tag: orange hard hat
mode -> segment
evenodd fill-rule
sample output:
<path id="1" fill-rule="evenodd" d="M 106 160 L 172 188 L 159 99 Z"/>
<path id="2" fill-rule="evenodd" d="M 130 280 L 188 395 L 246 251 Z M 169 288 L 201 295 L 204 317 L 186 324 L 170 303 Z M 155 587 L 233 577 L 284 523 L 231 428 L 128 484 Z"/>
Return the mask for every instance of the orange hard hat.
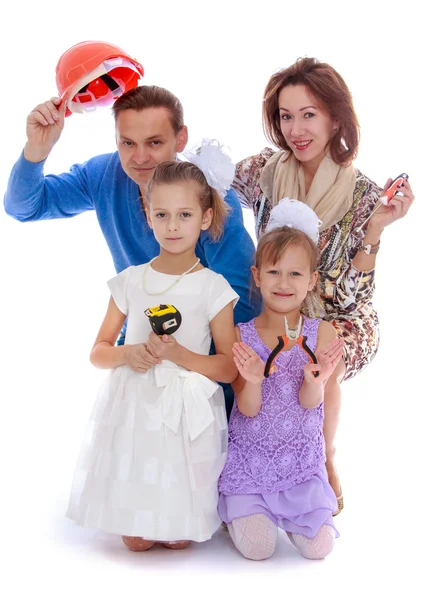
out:
<path id="1" fill-rule="evenodd" d="M 97 106 L 111 106 L 115 100 L 125 92 L 138 86 L 144 74 L 143 67 L 120 48 L 113 44 L 97 41 L 86 41 L 74 45 L 61 56 L 56 67 L 56 81 L 58 92 L 62 100 L 67 103 L 66 116 L 68 116 L 73 112 L 87 112 L 95 110 Z"/>

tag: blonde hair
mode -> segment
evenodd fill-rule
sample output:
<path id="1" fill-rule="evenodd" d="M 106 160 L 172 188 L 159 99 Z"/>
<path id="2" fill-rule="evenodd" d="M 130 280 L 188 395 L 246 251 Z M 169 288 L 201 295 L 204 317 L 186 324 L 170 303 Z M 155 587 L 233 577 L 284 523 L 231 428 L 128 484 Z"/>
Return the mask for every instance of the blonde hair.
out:
<path id="1" fill-rule="evenodd" d="M 198 184 L 200 190 L 199 199 L 201 208 L 204 214 L 209 208 L 212 210 L 212 221 L 209 227 L 208 232 L 214 241 L 218 241 L 222 236 L 224 227 L 224 223 L 230 208 L 225 202 L 216 190 L 209 185 L 203 173 L 197 166 L 190 162 L 172 161 L 167 161 L 157 166 L 149 183 L 147 201 L 149 206 L 151 190 L 157 185 L 170 184 L 183 181 L 192 181 Z"/>

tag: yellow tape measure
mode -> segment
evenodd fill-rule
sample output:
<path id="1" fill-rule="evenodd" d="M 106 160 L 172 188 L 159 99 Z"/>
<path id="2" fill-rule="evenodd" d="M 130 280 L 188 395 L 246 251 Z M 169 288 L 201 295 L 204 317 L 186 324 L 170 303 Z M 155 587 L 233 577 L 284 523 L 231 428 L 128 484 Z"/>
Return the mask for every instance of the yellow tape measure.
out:
<path id="1" fill-rule="evenodd" d="M 169 335 L 175 333 L 179 328 L 182 322 L 182 317 L 179 311 L 173 305 L 167 304 L 161 304 L 161 305 L 145 310 L 145 314 L 149 319 L 153 331 L 158 335 L 162 335 L 166 334 Z"/>

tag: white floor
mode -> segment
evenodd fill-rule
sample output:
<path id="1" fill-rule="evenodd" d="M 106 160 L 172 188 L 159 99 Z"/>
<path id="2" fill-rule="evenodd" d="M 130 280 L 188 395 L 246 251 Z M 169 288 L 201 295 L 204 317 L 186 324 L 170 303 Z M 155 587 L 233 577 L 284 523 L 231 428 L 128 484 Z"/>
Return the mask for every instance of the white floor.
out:
<path id="1" fill-rule="evenodd" d="M 34 396 L 29 395 L 24 417 L 16 394 L 10 393 L 1 435 L 3 481 L 1 499 L 3 523 L 3 556 L 0 588 L 11 589 L 2 598 L 26 598 L 38 591 L 45 599 L 68 598 L 114 598 L 119 595 L 139 599 L 146 596 L 182 598 L 225 597 L 259 598 L 274 593 L 284 599 L 295 593 L 295 597 L 328 599 L 405 597 L 413 599 L 426 598 L 422 571 L 423 531 L 422 513 L 425 503 L 422 495 L 420 442 L 416 431 L 424 426 L 391 403 L 393 410 L 383 412 L 388 397 L 370 397 L 368 393 L 371 381 L 368 372 L 347 385 L 339 446 L 339 462 L 347 506 L 336 522 L 341 534 L 333 554 L 324 561 L 310 562 L 301 557 L 282 533 L 272 559 L 257 563 L 245 560 L 236 552 L 226 531 L 220 530 L 209 543 L 192 545 L 183 551 L 172 551 L 159 546 L 140 554 L 129 552 L 117 537 L 81 529 L 64 518 L 71 476 L 85 423 L 84 415 L 92 403 L 75 394 L 83 386 L 79 378 L 70 377 L 68 386 L 58 398 L 55 378 L 46 381 L 38 357 L 39 371 L 28 367 L 27 375 L 17 379 L 10 371 L 5 376 L 15 379 L 15 391 L 36 389 Z M 84 385 L 92 393 L 99 383 L 90 379 Z M 378 359 L 376 377 L 381 377 L 382 361 Z M 397 381 L 395 392 L 399 396 L 402 386 Z M 409 402 L 421 402 L 421 398 L 408 398 Z"/>
<path id="2" fill-rule="evenodd" d="M 414 599 L 425 598 L 425 588 L 417 562 L 421 558 L 414 553 L 409 539 L 402 529 L 388 528 L 388 513 L 379 507 L 373 507 L 361 516 L 360 505 L 347 507 L 347 515 L 339 518 L 339 526 L 343 537 L 338 541 L 334 554 L 324 561 L 314 563 L 301 558 L 283 536 L 280 537 L 275 555 L 267 561 L 255 563 L 244 559 L 235 552 L 228 534 L 221 529 L 209 543 L 191 546 L 182 552 L 156 547 L 145 553 L 137 554 L 129 552 L 118 539 L 80 530 L 48 510 L 42 512 L 36 510 L 20 523 L 13 526 L 8 521 L 6 528 L 9 533 L 3 544 L 7 567 L 2 576 L 2 587 L 13 589 L 2 598 L 25 598 L 37 592 L 44 598 L 108 598 L 119 597 L 145 598 L 147 593 L 152 597 L 196 598 L 213 597 L 230 598 L 234 596 L 240 597 L 259 598 L 273 594 L 285 598 L 295 594 L 295 598 L 375 598 L 402 597 Z M 362 504 L 364 510 L 368 509 L 367 502 Z M 375 513 L 378 521 L 374 526 Z"/>

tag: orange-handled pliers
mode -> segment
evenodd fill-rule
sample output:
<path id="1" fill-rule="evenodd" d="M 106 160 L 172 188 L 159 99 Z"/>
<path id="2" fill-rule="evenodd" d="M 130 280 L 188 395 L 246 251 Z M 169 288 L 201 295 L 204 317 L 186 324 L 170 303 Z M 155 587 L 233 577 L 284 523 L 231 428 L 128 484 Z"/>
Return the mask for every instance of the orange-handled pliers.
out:
<path id="1" fill-rule="evenodd" d="M 277 357 L 285 348 L 289 341 L 290 340 L 286 334 L 278 337 L 278 342 L 277 346 L 273 349 L 268 358 L 266 364 L 264 372 L 264 377 L 268 378 L 272 371 L 274 361 Z M 309 357 L 311 363 L 316 364 L 318 363 L 316 356 L 308 346 L 307 343 L 307 336 L 300 335 L 296 340 L 296 342 L 300 347 Z M 319 374 L 317 370 L 314 374 L 316 378 Z"/>

